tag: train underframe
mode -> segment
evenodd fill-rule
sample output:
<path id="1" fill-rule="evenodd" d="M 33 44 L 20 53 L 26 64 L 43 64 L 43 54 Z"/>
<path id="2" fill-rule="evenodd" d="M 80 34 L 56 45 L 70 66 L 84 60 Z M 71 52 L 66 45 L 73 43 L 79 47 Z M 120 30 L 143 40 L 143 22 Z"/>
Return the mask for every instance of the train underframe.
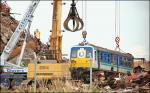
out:
<path id="1" fill-rule="evenodd" d="M 90 82 L 90 69 L 88 68 L 72 68 L 70 69 L 71 73 L 71 78 L 74 80 L 80 80 L 87 84 L 91 83 Z M 106 79 L 108 79 L 108 77 L 114 78 L 118 73 L 119 72 L 105 70 L 99 69 L 92 69 L 92 81 L 100 81 L 100 78 L 103 77 Z"/>

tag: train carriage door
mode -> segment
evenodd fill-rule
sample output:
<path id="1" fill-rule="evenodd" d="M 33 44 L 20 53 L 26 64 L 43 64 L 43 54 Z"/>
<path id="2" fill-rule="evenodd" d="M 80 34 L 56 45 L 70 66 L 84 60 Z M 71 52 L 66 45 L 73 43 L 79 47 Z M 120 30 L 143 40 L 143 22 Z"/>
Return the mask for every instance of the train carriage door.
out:
<path id="1" fill-rule="evenodd" d="M 108 54 L 109 53 L 105 52 L 105 61 L 107 65 L 108 63 Z"/>
<path id="2" fill-rule="evenodd" d="M 111 64 L 110 57 L 111 57 L 109 51 L 107 57 L 108 64 Z"/>
<path id="3" fill-rule="evenodd" d="M 100 51 L 100 61 L 103 62 L 103 53 L 104 52 Z"/>
<path id="4" fill-rule="evenodd" d="M 109 64 L 109 54 L 110 53 L 106 52 L 106 63 Z"/>
<path id="5" fill-rule="evenodd" d="M 99 65 L 98 60 L 98 51 L 96 50 L 94 50 L 94 58 L 93 56 L 94 60 L 94 67 L 97 68 L 98 68 L 98 63 Z"/>
<path id="6" fill-rule="evenodd" d="M 111 52 L 110 57 L 111 66 L 114 67 L 115 63 L 115 62 L 114 56 Z"/>
<path id="7" fill-rule="evenodd" d="M 97 58 L 97 52 L 98 51 L 94 50 L 94 61 L 98 60 L 97 59 L 96 56 Z"/>
<path id="8" fill-rule="evenodd" d="M 121 55 L 119 61 L 119 66 L 121 66 L 121 64 L 123 57 Z"/>
<path id="9" fill-rule="evenodd" d="M 104 60 L 104 55 L 103 51 L 99 52 L 101 53 L 101 61 L 103 64 Z"/>
<path id="10" fill-rule="evenodd" d="M 100 70 L 100 60 L 101 54 L 99 50 L 97 50 L 97 58 L 98 66 L 98 70 Z"/>
<path id="11" fill-rule="evenodd" d="M 119 56 L 118 55 L 114 55 L 114 59 L 115 63 L 114 61 L 116 68 L 115 70 L 118 71 L 119 69 L 118 63 L 119 61 Z"/>

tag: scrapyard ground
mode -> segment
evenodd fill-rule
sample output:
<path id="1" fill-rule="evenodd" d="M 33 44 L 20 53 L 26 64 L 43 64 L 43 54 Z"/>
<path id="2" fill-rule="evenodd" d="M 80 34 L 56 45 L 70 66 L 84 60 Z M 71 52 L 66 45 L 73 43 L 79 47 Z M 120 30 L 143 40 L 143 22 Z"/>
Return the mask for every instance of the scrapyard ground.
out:
<path id="1" fill-rule="evenodd" d="M 108 86 L 106 86 L 102 88 L 98 87 L 98 85 L 93 85 L 93 86 L 90 90 L 90 86 L 88 84 L 84 84 L 81 82 L 73 83 L 75 82 L 70 81 L 62 82 L 64 81 L 56 80 L 53 85 L 47 85 L 43 83 L 45 82 L 42 82 L 36 90 L 36 92 L 102 92 L 106 93 L 111 92 L 135 92 L 135 93 L 139 92 L 138 89 L 134 88 L 136 89 L 112 89 Z M 9 89 L 1 89 L 1 93 L 6 92 L 26 92 L 26 93 L 30 92 L 34 92 L 34 86 L 29 86 L 25 88 L 24 86 L 24 88 L 20 86 L 12 89 L 7 90 Z"/>
<path id="2" fill-rule="evenodd" d="M 93 86 L 90 88 L 89 84 L 84 84 L 84 83 L 80 81 L 68 80 L 54 80 L 49 83 L 48 82 L 47 80 L 40 80 L 42 81 L 38 81 L 37 88 L 36 87 L 36 92 L 45 92 L 43 93 L 48 92 L 93 92 L 110 93 L 150 93 L 150 90 L 149 85 L 141 86 L 142 85 L 135 83 L 137 82 L 131 83 L 130 82 L 128 87 L 126 87 L 126 83 L 125 85 L 124 80 L 122 80 L 119 82 L 113 82 L 111 85 L 110 82 L 111 80 L 107 81 L 109 80 L 104 80 L 93 82 Z M 24 86 L 22 85 L 18 87 L 13 87 L 9 89 L 0 88 L 2 89 L 0 89 L 1 93 L 6 92 L 10 93 L 13 92 L 20 92 L 18 93 L 23 92 L 28 93 L 32 92 L 31 93 L 35 91 L 34 88 L 34 84 L 32 85 L 28 85 Z M 114 87 L 115 85 L 115 89 Z"/>

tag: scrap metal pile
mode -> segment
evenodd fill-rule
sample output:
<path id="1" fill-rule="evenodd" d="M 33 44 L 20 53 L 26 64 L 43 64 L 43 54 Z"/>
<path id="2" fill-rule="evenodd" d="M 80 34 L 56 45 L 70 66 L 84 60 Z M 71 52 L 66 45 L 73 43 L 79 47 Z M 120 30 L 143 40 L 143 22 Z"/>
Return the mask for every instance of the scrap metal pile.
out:
<path id="1" fill-rule="evenodd" d="M 128 72 L 127 74 L 119 73 L 112 71 L 111 71 L 108 73 L 104 73 L 98 74 L 98 76 L 99 80 L 95 80 L 95 84 L 98 85 L 99 88 L 104 90 L 108 92 L 109 91 L 113 91 L 111 90 L 115 91 L 132 92 L 149 93 L 150 91 L 150 71 L 145 71 L 142 67 L 138 66 L 139 67 L 135 67 L 133 73 Z M 96 77 L 96 76 L 92 76 L 95 77 Z"/>
<path id="2" fill-rule="evenodd" d="M 0 34 L 0 52 L 1 54 L 5 46 L 9 40 L 16 28 L 19 22 L 10 15 L 13 13 L 10 13 L 10 9 L 11 10 L 9 6 L 8 7 L 7 3 L 3 2 L 5 3 L 0 3 L 0 11 L 1 9 L 0 16 L 1 16 L 0 19 L 1 17 L 0 26 L 1 24 L 0 29 L 1 33 Z M 37 38 L 35 37 L 37 36 L 33 36 L 30 34 L 29 38 L 30 36 L 30 38 L 27 43 L 23 58 L 26 57 L 24 58 L 29 58 L 33 59 L 34 54 L 32 53 L 34 52 L 38 53 L 36 54 L 40 53 L 40 49 L 41 51 L 44 47 L 44 49 L 48 49 L 49 48 L 48 45 L 44 44 Z M 7 60 L 14 60 L 14 63 L 16 59 L 19 54 L 20 54 L 23 43 L 23 40 L 21 40 L 25 37 L 25 33 L 23 32 L 20 38 L 21 38 L 15 47 L 15 48 L 10 55 L 9 59 Z"/>

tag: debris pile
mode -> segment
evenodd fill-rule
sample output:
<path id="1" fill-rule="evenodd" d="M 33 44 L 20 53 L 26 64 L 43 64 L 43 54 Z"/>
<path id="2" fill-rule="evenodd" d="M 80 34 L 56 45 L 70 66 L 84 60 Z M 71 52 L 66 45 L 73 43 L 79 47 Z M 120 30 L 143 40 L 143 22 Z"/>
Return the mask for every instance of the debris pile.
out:
<path id="1" fill-rule="evenodd" d="M 0 11 L 1 9 L 0 15 L 1 17 L 0 26 L 1 24 L 0 29 L 1 33 L 0 34 L 0 52 L 1 54 L 5 46 L 9 40 L 16 28 L 19 22 L 11 16 L 10 9 L 10 7 L 6 4 L 8 3 L 2 2 L 4 3 L 0 3 Z M 27 42 L 26 48 L 25 50 L 24 57 L 33 59 L 33 54 L 31 57 L 31 53 L 32 55 L 34 51 L 35 52 L 38 54 L 39 53 L 41 48 L 47 46 L 47 45 L 42 43 L 39 39 L 31 35 L 29 36 L 30 38 Z M 17 59 L 16 57 L 20 54 L 23 43 L 23 42 L 22 38 L 23 39 L 25 35 L 24 33 L 25 32 L 21 33 L 21 37 L 19 38 L 21 38 L 18 42 L 14 49 L 10 55 L 9 59 L 7 60 L 13 60 L 11 59 L 15 60 Z M 47 47 L 46 47 L 47 49 L 49 48 Z M 29 53 L 30 55 L 28 55 Z"/>
<path id="2" fill-rule="evenodd" d="M 18 21 L 14 19 L 14 18 L 10 16 L 10 9 L 6 3 L 0 3 L 0 8 L 1 12 L 0 13 L 1 18 L 0 25 L 1 25 L 0 28 L 1 26 L 0 30 L 1 28 L 0 32 L 1 30 L 0 37 L 0 44 L 1 44 L 0 48 L 0 52 L 3 52 L 1 51 L 5 48 L 4 47 L 8 41 L 16 27 L 18 23 Z"/>
<path id="3" fill-rule="evenodd" d="M 1 13 L 2 14 L 6 16 L 9 16 L 10 14 L 10 8 L 7 4 L 6 2 L 2 2 L 4 3 L 0 3 L 0 7 Z"/>
<path id="4" fill-rule="evenodd" d="M 110 73 L 107 72 L 107 74 L 100 75 L 99 80 L 97 83 L 98 87 L 102 89 L 109 90 L 113 90 L 111 89 L 116 90 L 122 91 L 135 92 L 133 91 L 138 92 L 136 91 L 142 92 L 146 92 L 146 93 L 150 92 L 150 71 L 146 71 L 143 69 L 140 70 L 138 69 L 142 67 L 139 66 L 135 68 L 134 69 L 133 73 L 128 72 L 127 74 L 118 73 L 113 71 L 108 72 Z"/>

